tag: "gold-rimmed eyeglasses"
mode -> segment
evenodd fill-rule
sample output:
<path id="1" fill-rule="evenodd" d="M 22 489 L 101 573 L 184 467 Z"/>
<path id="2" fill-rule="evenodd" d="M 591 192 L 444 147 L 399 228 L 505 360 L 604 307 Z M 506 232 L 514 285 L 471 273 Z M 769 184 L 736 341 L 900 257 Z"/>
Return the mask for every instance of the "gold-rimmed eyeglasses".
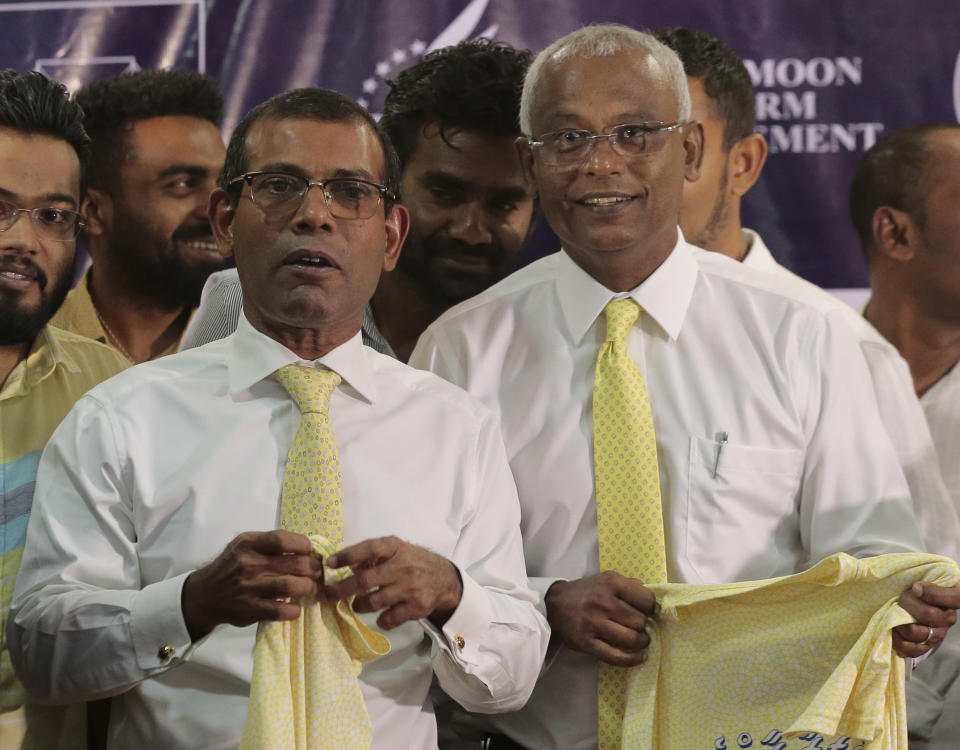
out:
<path id="1" fill-rule="evenodd" d="M 317 181 L 312 181 L 302 176 L 279 172 L 253 171 L 230 180 L 229 185 L 245 182 L 250 187 L 250 197 L 254 204 L 270 216 L 292 217 L 299 208 L 310 187 L 319 187 L 332 217 L 349 220 L 366 220 L 374 215 L 384 199 L 397 200 L 386 186 L 367 180 L 356 178 L 340 177 Z"/>
<path id="2" fill-rule="evenodd" d="M 686 123 L 640 122 L 642 123 L 623 124 L 612 127 L 609 133 L 595 134 L 585 130 L 573 129 L 564 129 L 546 133 L 538 137 L 528 138 L 526 142 L 538 152 L 544 164 L 550 166 L 569 167 L 578 166 L 585 162 L 601 139 L 608 139 L 613 150 L 624 158 L 628 158 L 661 150 L 666 143 L 669 134 L 682 128 Z"/>

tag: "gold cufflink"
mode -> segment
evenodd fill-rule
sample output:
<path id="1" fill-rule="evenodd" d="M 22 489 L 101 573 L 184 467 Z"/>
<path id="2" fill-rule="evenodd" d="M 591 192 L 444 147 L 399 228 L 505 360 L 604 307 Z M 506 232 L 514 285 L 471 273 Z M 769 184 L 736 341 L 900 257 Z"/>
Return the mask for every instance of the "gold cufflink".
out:
<path id="1" fill-rule="evenodd" d="M 163 660 L 167 660 L 173 655 L 175 651 L 175 647 L 168 644 L 165 644 L 159 647 L 157 654 L 158 659 Z"/>
<path id="2" fill-rule="evenodd" d="M 458 651 L 462 651 L 465 646 L 465 639 L 459 634 L 454 637 L 454 642 L 458 650 Z"/>

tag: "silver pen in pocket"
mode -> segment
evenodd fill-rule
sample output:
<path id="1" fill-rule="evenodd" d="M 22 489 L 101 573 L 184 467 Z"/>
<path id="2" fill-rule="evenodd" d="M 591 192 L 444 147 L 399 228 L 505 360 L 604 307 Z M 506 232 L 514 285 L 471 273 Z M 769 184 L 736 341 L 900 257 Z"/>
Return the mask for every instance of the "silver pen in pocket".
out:
<path id="1" fill-rule="evenodd" d="M 716 478 L 718 470 L 720 458 L 723 447 L 728 441 L 728 436 L 727 432 L 717 432 L 715 438 L 718 444 L 713 472 L 713 478 Z"/>

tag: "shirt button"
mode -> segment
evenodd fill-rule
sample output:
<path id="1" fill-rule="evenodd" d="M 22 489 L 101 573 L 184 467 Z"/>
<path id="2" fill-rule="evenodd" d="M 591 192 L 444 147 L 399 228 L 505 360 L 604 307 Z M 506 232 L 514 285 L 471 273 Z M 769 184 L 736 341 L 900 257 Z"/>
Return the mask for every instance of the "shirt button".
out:
<path id="1" fill-rule="evenodd" d="M 157 653 L 157 658 L 163 661 L 167 660 L 173 655 L 175 651 L 175 647 L 168 644 L 163 644 L 165 645 L 160 646 Z"/>
<path id="2" fill-rule="evenodd" d="M 457 634 L 454 639 L 454 642 L 458 651 L 462 651 L 465 646 L 465 639 L 461 635 Z"/>

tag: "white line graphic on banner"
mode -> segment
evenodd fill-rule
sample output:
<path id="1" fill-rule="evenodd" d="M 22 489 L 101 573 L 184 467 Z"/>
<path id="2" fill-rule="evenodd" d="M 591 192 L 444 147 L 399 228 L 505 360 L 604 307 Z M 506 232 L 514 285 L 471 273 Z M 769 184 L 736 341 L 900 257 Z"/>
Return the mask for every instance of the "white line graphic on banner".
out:
<path id="1" fill-rule="evenodd" d="M 0 12 L 24 12 L 91 9 L 98 8 L 133 8 L 179 6 L 195 6 L 197 11 L 197 68 L 199 72 L 206 72 L 206 12 L 204 0 L 45 0 L 36 2 L 0 3 Z M 141 69 L 134 55 L 90 56 L 83 54 L 75 57 L 40 58 L 35 61 L 34 69 L 49 75 L 52 68 L 59 67 L 81 68 L 96 65 L 125 66 L 115 72 L 137 71 Z M 65 82 L 71 90 L 77 86 L 71 87 L 69 82 Z"/>
<path id="2" fill-rule="evenodd" d="M 406 62 L 415 62 L 420 56 L 444 47 L 454 45 L 471 37 L 488 6 L 490 0 L 472 0 L 465 9 L 429 44 L 418 39 L 411 43 L 406 50 L 402 48 L 395 48 L 388 57 L 376 63 L 374 74 L 362 81 L 362 95 L 357 98 L 358 103 L 368 109 L 372 98 L 377 92 L 382 82 Z M 493 38 L 499 28 L 499 24 L 492 24 L 472 38 Z M 373 113 L 374 118 L 379 118 L 381 113 Z"/>
<path id="3" fill-rule="evenodd" d="M 959 123 L 960 121 L 960 52 L 958 55 L 953 78 L 953 97 L 956 117 Z"/>

